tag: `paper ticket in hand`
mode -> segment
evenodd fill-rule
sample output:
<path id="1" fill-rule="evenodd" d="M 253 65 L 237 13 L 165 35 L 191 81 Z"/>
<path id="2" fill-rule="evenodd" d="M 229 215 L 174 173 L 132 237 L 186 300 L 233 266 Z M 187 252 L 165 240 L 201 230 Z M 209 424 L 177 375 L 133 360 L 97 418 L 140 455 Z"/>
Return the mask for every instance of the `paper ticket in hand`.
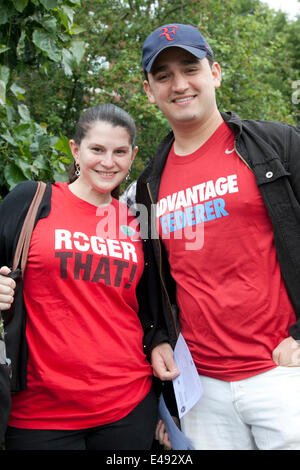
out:
<path id="1" fill-rule="evenodd" d="M 165 429 L 168 434 L 169 439 L 171 443 L 173 450 L 194 450 L 193 444 L 191 442 L 180 430 L 176 425 L 166 405 L 162 393 L 159 402 L 159 418 L 163 421 L 165 425 Z"/>
<path id="2" fill-rule="evenodd" d="M 179 376 L 172 380 L 178 409 L 179 418 L 182 418 L 198 401 L 201 398 L 203 391 L 200 378 L 190 352 L 182 334 L 180 334 L 177 341 L 174 351 L 174 359 L 178 367 L 181 372 Z"/>

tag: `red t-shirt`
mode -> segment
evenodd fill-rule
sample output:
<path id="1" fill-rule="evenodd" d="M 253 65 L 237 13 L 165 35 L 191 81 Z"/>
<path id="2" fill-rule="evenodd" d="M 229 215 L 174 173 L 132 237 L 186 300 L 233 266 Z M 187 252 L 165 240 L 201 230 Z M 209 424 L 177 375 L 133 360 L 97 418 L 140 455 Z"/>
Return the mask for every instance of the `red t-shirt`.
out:
<path id="1" fill-rule="evenodd" d="M 273 368 L 272 351 L 288 335 L 288 327 L 297 320 L 284 286 L 274 244 L 272 225 L 251 171 L 234 150 L 234 135 L 226 124 L 222 123 L 210 139 L 198 151 L 186 156 L 178 156 L 171 150 L 162 177 L 157 208 L 157 220 L 160 235 L 166 248 L 171 267 L 171 272 L 177 284 L 177 299 L 180 310 L 181 331 L 190 349 L 199 373 L 223 380 L 239 380 Z"/>
<path id="2" fill-rule="evenodd" d="M 116 421 L 127 415 L 150 391 L 152 371 L 143 351 L 143 332 L 138 316 L 138 305 L 136 297 L 136 287 L 142 274 L 144 264 L 142 242 L 139 236 L 137 222 L 124 204 L 114 199 L 110 205 L 98 208 L 78 198 L 71 192 L 66 183 L 56 183 L 52 187 L 51 212 L 47 218 L 39 220 L 32 236 L 24 283 L 24 295 L 27 312 L 27 336 L 29 349 L 28 366 L 28 389 L 13 396 L 13 404 L 9 424 L 16 427 L 42 429 L 83 429 Z"/>

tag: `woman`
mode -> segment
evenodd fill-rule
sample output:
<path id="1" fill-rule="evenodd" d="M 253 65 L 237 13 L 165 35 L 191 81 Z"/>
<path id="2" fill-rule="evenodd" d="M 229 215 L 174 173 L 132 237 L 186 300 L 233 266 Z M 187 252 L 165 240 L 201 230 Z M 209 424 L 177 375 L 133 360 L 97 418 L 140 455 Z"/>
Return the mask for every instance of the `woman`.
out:
<path id="1" fill-rule="evenodd" d="M 144 266 L 142 240 L 138 237 L 137 223 L 125 206 L 111 195 L 127 175 L 136 154 L 134 122 L 125 111 L 111 104 L 102 104 L 86 110 L 79 120 L 74 138 L 70 144 L 76 167 L 76 178 L 71 184 L 57 183 L 48 186 L 38 214 L 38 220 L 32 236 L 24 281 L 24 298 L 26 309 L 26 334 L 28 346 L 27 389 L 14 395 L 5 445 L 6 450 L 109 450 L 150 449 L 155 431 L 157 412 L 157 400 L 152 388 L 152 370 L 143 350 L 143 335 L 152 338 L 151 325 L 142 298 L 143 309 L 138 307 L 137 290 L 141 292 Z M 18 235 L 16 227 L 24 217 L 24 208 L 28 207 L 35 191 L 36 182 L 28 181 L 17 186 L 0 204 L 0 260 L 3 274 L 8 274 L 12 255 L 13 237 Z M 1 275 L 0 308 L 8 309 L 13 298 L 14 281 Z M 9 231 L 6 219 L 13 213 Z"/>

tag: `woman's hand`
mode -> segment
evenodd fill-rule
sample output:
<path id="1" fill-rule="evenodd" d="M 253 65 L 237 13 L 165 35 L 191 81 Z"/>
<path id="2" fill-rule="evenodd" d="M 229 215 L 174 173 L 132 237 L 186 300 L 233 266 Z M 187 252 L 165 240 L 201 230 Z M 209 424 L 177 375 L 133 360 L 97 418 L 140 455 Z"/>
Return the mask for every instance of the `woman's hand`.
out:
<path id="1" fill-rule="evenodd" d="M 173 447 L 169 439 L 169 437 L 165 429 L 164 421 L 160 420 L 159 420 L 156 427 L 155 438 L 162 445 L 167 449 L 165 450 L 169 450 Z M 172 417 L 172 418 L 177 426 L 179 427 L 179 422 L 178 418 L 174 417 Z"/>
<path id="2" fill-rule="evenodd" d="M 180 373 L 174 360 L 173 350 L 169 343 L 161 343 L 152 350 L 151 357 L 151 362 L 154 376 L 159 378 L 161 381 L 168 380 L 172 380 L 180 374 Z"/>
<path id="3" fill-rule="evenodd" d="M 159 441 L 160 445 L 162 445 L 168 450 L 172 449 L 171 448 L 171 443 L 169 439 L 168 435 L 165 430 L 165 426 L 162 420 L 159 420 L 156 427 L 155 438 L 155 439 Z"/>
<path id="4" fill-rule="evenodd" d="M 5 274 L 6 275 L 10 273 L 11 271 L 8 267 L 4 266 L 0 268 L 0 309 L 1 310 L 9 310 L 14 299 L 14 290 L 16 286 L 16 284 L 14 280 L 9 277 L 2 275 L 1 274 Z"/>

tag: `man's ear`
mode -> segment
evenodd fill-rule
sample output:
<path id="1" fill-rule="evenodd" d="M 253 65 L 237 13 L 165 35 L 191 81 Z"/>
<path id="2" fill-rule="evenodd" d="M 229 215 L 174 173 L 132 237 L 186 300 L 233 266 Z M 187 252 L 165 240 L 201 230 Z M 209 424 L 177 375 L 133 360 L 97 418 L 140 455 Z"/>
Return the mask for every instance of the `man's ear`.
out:
<path id="1" fill-rule="evenodd" d="M 221 68 L 218 62 L 214 62 L 212 66 L 212 73 L 214 81 L 214 84 L 215 88 L 219 88 L 221 86 L 222 76 Z"/>
<path id="2" fill-rule="evenodd" d="M 147 95 L 148 98 L 151 104 L 155 104 L 156 102 L 149 83 L 146 79 L 144 82 L 144 90 Z"/>

